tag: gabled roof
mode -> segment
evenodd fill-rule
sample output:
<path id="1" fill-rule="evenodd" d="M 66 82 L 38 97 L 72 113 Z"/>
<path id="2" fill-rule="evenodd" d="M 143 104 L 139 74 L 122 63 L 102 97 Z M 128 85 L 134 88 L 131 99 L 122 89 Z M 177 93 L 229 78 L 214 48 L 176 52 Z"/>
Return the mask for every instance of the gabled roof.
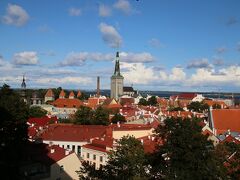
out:
<path id="1" fill-rule="evenodd" d="M 60 95 L 59 93 L 59 97 L 65 97 L 65 93 L 64 90 L 61 90 Z"/>
<path id="2" fill-rule="evenodd" d="M 213 109 L 211 115 L 214 127 L 216 130 L 216 135 L 221 134 L 229 130 L 232 131 L 236 132 L 240 132 L 240 109 Z"/>
<path id="3" fill-rule="evenodd" d="M 142 142 L 143 144 L 144 152 L 147 153 L 153 153 L 156 149 L 157 145 L 159 145 L 163 143 L 155 138 L 157 137 L 155 137 L 151 135 L 152 136 L 148 135 L 150 136 L 146 136 L 138 138 L 138 140 Z"/>
<path id="4" fill-rule="evenodd" d="M 45 117 L 38 118 L 34 117 L 29 118 L 27 122 L 30 124 L 34 124 L 34 126 L 43 126 L 41 127 L 48 125 L 50 121 L 52 121 L 57 122 L 58 120 L 56 116 L 52 117 L 45 116 Z"/>
<path id="5" fill-rule="evenodd" d="M 54 93 L 53 93 L 52 89 L 48 89 L 46 95 L 45 93 L 45 97 L 54 97 Z"/>
<path id="6" fill-rule="evenodd" d="M 75 96 L 74 92 L 72 90 L 69 95 L 69 98 L 74 98 Z"/>
<path id="7" fill-rule="evenodd" d="M 190 99 L 190 100 L 197 96 L 197 94 L 195 93 L 182 93 L 178 95 L 178 99 Z"/>
<path id="8" fill-rule="evenodd" d="M 62 107 L 69 108 L 78 108 L 83 105 L 83 102 L 81 100 L 77 99 L 66 99 L 60 98 L 56 100 L 51 104 L 54 105 L 55 107 L 64 108 Z"/>
<path id="9" fill-rule="evenodd" d="M 226 103 L 222 101 L 210 100 L 204 100 L 204 103 L 208 104 L 209 106 L 213 106 L 215 104 L 219 105 L 224 108 L 228 107 L 227 106 Z"/>
<path id="10" fill-rule="evenodd" d="M 230 135 L 226 136 L 226 138 L 221 142 L 232 142 L 238 144 L 240 144 L 240 141 L 236 139 L 236 138 L 231 135 Z"/>
<path id="11" fill-rule="evenodd" d="M 80 90 L 79 90 L 77 94 L 77 97 L 80 97 L 82 94 Z"/>
<path id="12" fill-rule="evenodd" d="M 121 108 L 122 107 L 115 99 L 111 98 L 107 98 L 103 103 L 103 105 L 104 107 L 112 109 L 117 108 Z"/>
<path id="13" fill-rule="evenodd" d="M 103 136 L 106 131 L 107 127 L 108 126 L 96 125 L 81 125 L 63 124 L 51 124 L 53 125 L 49 125 L 49 127 L 41 136 L 43 140 L 56 141 L 75 141 L 80 142 L 85 141 L 83 142 L 90 141 L 90 139 Z"/>
<path id="14" fill-rule="evenodd" d="M 116 125 L 118 124 L 113 124 L 108 126 L 111 127 L 113 131 L 131 131 L 144 130 L 148 130 L 152 129 L 151 125 L 139 124 L 124 124 Z"/>
<path id="15" fill-rule="evenodd" d="M 74 152 L 70 151 L 68 152 L 70 153 L 66 154 L 65 153 L 66 150 L 56 145 L 50 145 L 52 146 L 45 144 L 39 144 L 29 143 L 23 148 L 25 148 L 25 152 L 24 156 L 30 157 L 27 159 L 29 159 L 34 162 L 40 162 L 46 165 L 51 165 L 57 162 L 73 153 Z M 52 152 L 51 150 L 52 148 Z"/>
<path id="16" fill-rule="evenodd" d="M 104 152 L 108 152 L 110 151 L 106 149 L 108 148 L 106 147 L 113 148 L 113 138 L 96 138 L 95 140 L 94 138 L 90 144 L 83 145 L 84 148 L 86 148 L 98 151 Z"/>

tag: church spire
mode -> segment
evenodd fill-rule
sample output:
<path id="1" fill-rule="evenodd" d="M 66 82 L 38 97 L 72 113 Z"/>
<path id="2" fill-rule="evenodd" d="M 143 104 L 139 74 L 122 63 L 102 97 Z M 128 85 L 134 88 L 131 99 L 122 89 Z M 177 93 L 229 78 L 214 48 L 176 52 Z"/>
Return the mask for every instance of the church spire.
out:
<path id="1" fill-rule="evenodd" d="M 120 76 L 121 75 L 120 72 L 119 57 L 119 52 L 116 53 L 116 57 L 115 68 L 114 75 Z"/>
<path id="2" fill-rule="evenodd" d="M 26 89 L 25 76 L 23 74 L 23 78 L 21 86 L 22 89 Z"/>

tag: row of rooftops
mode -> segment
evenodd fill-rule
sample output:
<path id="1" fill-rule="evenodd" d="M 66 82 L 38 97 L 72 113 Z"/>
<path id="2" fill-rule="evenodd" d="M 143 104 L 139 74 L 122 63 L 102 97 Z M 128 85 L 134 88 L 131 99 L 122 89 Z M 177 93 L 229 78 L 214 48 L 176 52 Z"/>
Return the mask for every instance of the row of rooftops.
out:
<path id="1" fill-rule="evenodd" d="M 54 93 L 53 93 L 52 89 L 48 89 L 45 95 L 45 97 L 55 97 Z M 59 98 L 65 98 L 66 94 L 64 90 L 61 90 L 60 95 L 59 93 Z M 71 99 L 75 98 L 75 96 L 74 92 L 72 91 L 70 92 L 68 97 Z M 82 93 L 81 93 L 80 89 L 77 93 L 77 96 L 76 97 L 80 97 Z"/>

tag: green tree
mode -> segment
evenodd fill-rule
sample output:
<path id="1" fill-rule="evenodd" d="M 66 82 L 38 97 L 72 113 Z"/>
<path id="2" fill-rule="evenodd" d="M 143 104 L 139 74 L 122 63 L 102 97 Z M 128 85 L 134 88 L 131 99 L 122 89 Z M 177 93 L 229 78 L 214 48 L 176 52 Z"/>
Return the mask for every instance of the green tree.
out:
<path id="1" fill-rule="evenodd" d="M 119 122 L 126 122 L 126 121 L 125 117 L 120 114 L 121 113 L 117 113 L 112 117 L 111 122 L 115 124 Z"/>
<path id="2" fill-rule="evenodd" d="M 184 111 L 183 108 L 179 107 L 172 107 L 167 110 L 171 111 Z"/>
<path id="3" fill-rule="evenodd" d="M 18 171 L 20 166 L 21 158 L 22 149 L 25 145 L 27 141 L 27 127 L 26 122 L 28 118 L 28 107 L 23 101 L 18 94 L 13 91 L 8 85 L 4 84 L 0 91 L 0 112 L 1 116 L 0 121 L 0 160 L 1 178 L 6 177 L 5 179 L 18 179 Z"/>
<path id="4" fill-rule="evenodd" d="M 156 106 L 155 105 L 157 104 L 157 100 L 156 96 L 151 96 L 148 100 L 148 105 Z"/>
<path id="5" fill-rule="evenodd" d="M 186 107 L 190 110 L 193 110 L 195 112 L 203 112 L 204 110 L 208 110 L 209 108 L 208 104 L 201 102 L 195 101 L 197 102 L 192 102 Z"/>
<path id="6" fill-rule="evenodd" d="M 109 120 L 109 111 L 101 106 L 100 106 L 95 110 L 93 120 L 92 118 L 91 124 L 98 125 L 108 125 L 110 123 Z"/>
<path id="7" fill-rule="evenodd" d="M 62 89 L 62 87 L 60 87 L 52 89 L 55 96 L 55 99 L 59 98 L 59 95 Z"/>
<path id="8" fill-rule="evenodd" d="M 143 147 L 140 141 L 131 136 L 125 136 L 118 141 L 118 145 L 115 150 L 110 153 L 107 165 L 98 170 L 95 170 L 93 166 L 89 165 L 86 162 L 84 165 L 78 172 L 80 179 L 110 179 L 108 180 L 117 179 L 146 179 L 148 175 L 146 172 L 147 167 L 146 164 L 146 160 Z M 84 174 L 85 172 L 85 176 L 84 178 Z"/>
<path id="9" fill-rule="evenodd" d="M 199 120 L 195 119 L 181 119 L 167 118 L 164 125 L 161 125 L 156 129 L 157 137 L 163 141 L 163 144 L 159 146 L 154 154 L 150 156 L 150 163 L 152 167 L 151 172 L 154 178 L 159 179 L 192 179 L 194 176 L 194 179 L 219 179 L 224 176 L 221 166 L 222 166 L 214 155 L 213 153 L 214 149 L 213 145 L 211 141 L 207 140 L 207 136 L 202 135 L 201 128 L 198 124 L 199 124 Z"/>
<path id="10" fill-rule="evenodd" d="M 144 98 L 142 98 L 140 99 L 138 104 L 141 105 L 145 106 L 149 104 L 148 103 L 146 99 Z"/>
<path id="11" fill-rule="evenodd" d="M 221 105 L 217 104 L 213 104 L 212 108 L 215 109 L 221 109 Z"/>
<path id="12" fill-rule="evenodd" d="M 47 113 L 48 112 L 39 106 L 32 106 L 31 108 L 30 106 L 29 112 L 29 116 L 32 117 L 41 117 L 46 116 Z"/>
<path id="13" fill-rule="evenodd" d="M 226 169 L 223 169 L 224 172 L 225 170 L 228 177 L 228 179 L 240 179 L 240 144 L 238 144 L 231 142 L 224 142 L 226 143 L 221 143 L 216 146 L 216 148 L 215 153 L 221 163 L 225 165 Z"/>
<path id="14" fill-rule="evenodd" d="M 78 99 L 83 100 L 87 100 L 89 97 L 89 95 L 85 94 L 87 93 L 81 92 L 81 96 L 79 97 L 78 98 Z"/>
<path id="15" fill-rule="evenodd" d="M 92 121 L 94 113 L 92 109 L 88 107 L 84 106 L 81 106 L 76 112 L 74 118 L 74 123 L 77 124 L 88 125 L 92 124 Z"/>

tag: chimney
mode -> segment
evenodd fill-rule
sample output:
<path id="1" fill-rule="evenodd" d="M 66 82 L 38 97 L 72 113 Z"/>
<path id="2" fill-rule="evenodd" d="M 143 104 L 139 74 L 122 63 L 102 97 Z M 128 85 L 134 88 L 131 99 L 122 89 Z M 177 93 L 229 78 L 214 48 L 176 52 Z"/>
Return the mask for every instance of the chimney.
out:
<path id="1" fill-rule="evenodd" d="M 151 137 L 149 134 L 148 137 L 149 141 Z"/>
<path id="2" fill-rule="evenodd" d="M 69 150 L 67 148 L 65 151 L 65 155 L 69 155 Z"/>
<path id="3" fill-rule="evenodd" d="M 51 154 L 55 152 L 55 149 L 51 148 L 50 153 L 51 151 Z"/>
<path id="4" fill-rule="evenodd" d="M 231 135 L 231 131 L 232 130 L 228 129 L 228 135 Z"/>
<path id="5" fill-rule="evenodd" d="M 119 129 L 120 127 L 120 122 L 118 120 L 117 125 Z"/>
<path id="6" fill-rule="evenodd" d="M 97 76 L 97 97 L 100 97 L 100 78 L 101 77 Z"/>
<path id="7" fill-rule="evenodd" d="M 142 138 L 141 141 L 142 146 L 144 142 Z"/>

